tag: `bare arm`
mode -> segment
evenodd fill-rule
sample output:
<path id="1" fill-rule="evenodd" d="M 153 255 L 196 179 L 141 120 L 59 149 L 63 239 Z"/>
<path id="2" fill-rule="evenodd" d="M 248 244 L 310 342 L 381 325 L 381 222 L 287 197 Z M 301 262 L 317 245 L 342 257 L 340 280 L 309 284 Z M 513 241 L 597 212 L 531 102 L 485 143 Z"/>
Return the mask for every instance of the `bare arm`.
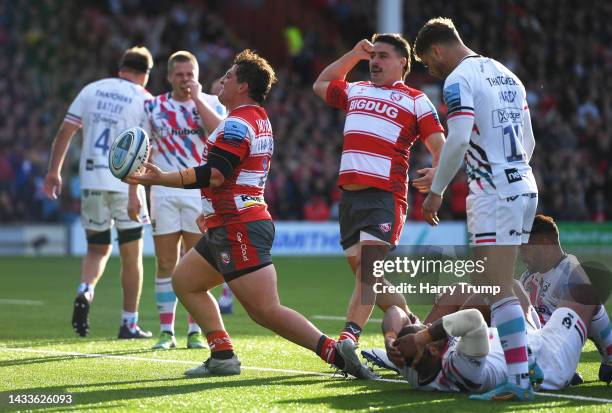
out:
<path id="1" fill-rule="evenodd" d="M 328 87 L 331 81 L 336 80 L 343 80 L 351 69 L 361 60 L 369 60 L 373 47 L 372 43 L 366 39 L 363 39 L 356 44 L 354 48 L 332 63 L 323 70 L 313 85 L 313 89 L 316 95 L 325 100 Z"/>
<path id="2" fill-rule="evenodd" d="M 148 162 L 144 164 L 145 168 L 145 172 L 132 174 L 124 180 L 126 183 L 134 185 L 140 184 L 145 185 L 159 185 L 169 187 L 182 188 L 188 185 L 196 184 L 196 173 L 195 168 L 189 168 L 178 171 L 164 172 L 158 167 Z M 225 177 L 218 169 L 211 167 L 209 187 L 217 187 L 223 184 Z"/>
<path id="3" fill-rule="evenodd" d="M 62 186 L 61 171 L 65 158 L 68 147 L 73 136 L 80 128 L 80 126 L 64 121 L 57 133 L 52 144 L 48 170 L 45 180 L 43 190 L 46 196 L 52 199 L 57 199 L 61 191 Z"/>
<path id="4" fill-rule="evenodd" d="M 432 168 L 422 168 L 416 172 L 424 175 L 413 181 L 412 185 L 422 193 L 426 193 L 429 192 L 439 161 L 441 151 L 445 141 L 444 136 L 442 132 L 437 132 L 430 135 L 423 141 L 432 156 Z"/>
<path id="5" fill-rule="evenodd" d="M 385 349 L 390 360 L 397 366 L 401 367 L 405 364 L 404 359 L 400 351 L 395 347 L 394 343 L 396 340 L 399 333 L 406 325 L 411 324 L 409 317 L 403 310 L 396 306 L 391 306 L 385 313 L 382 324 L 382 330 L 384 337 Z"/>
<path id="6" fill-rule="evenodd" d="M 210 133 L 217 128 L 217 127 L 224 118 L 214 111 L 205 101 L 201 99 L 201 91 L 202 87 L 200 83 L 194 80 L 195 81 L 190 82 L 189 87 L 191 97 L 195 104 L 199 114 L 201 118 L 207 133 L 211 134 Z"/>

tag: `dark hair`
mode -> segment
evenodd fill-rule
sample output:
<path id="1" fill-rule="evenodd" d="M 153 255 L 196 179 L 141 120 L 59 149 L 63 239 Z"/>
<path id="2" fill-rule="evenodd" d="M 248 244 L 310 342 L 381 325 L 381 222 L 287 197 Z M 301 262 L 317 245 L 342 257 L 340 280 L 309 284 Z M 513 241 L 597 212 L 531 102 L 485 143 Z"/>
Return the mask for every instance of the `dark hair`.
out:
<path id="1" fill-rule="evenodd" d="M 394 33 L 377 33 L 372 36 L 371 43 L 381 42 L 386 43 L 392 45 L 398 54 L 406 59 L 406 64 L 404 68 L 402 73 L 402 77 L 405 78 L 410 71 L 411 63 L 411 49 L 410 45 L 407 40 L 403 38 L 400 34 Z"/>
<path id="2" fill-rule="evenodd" d="M 553 218 L 549 216 L 539 214 L 535 216 L 531 231 L 531 236 L 542 236 L 556 240 L 560 239 L 559 238 L 559 230 Z"/>
<path id="3" fill-rule="evenodd" d="M 119 64 L 119 70 L 129 70 L 142 73 L 147 73 L 153 68 L 153 59 L 149 50 L 145 47 L 136 46 L 126 50 L 123 54 Z"/>
<path id="4" fill-rule="evenodd" d="M 260 56 L 252 50 L 245 49 L 235 57 L 233 63 L 236 67 L 236 75 L 238 83 L 247 83 L 249 88 L 249 97 L 259 103 L 263 103 L 269 92 L 273 83 L 277 80 L 274 70 L 267 60 Z"/>
<path id="5" fill-rule="evenodd" d="M 169 74 L 171 73 L 176 62 L 192 62 L 197 71 L 198 67 L 198 63 L 196 57 L 191 53 L 187 51 L 177 51 L 170 56 L 167 63 L 167 73 Z"/>
<path id="6" fill-rule="evenodd" d="M 454 25 L 453 21 L 450 18 L 438 17 L 429 20 L 419 31 L 416 38 L 414 48 L 415 54 L 415 58 L 418 62 L 422 56 L 429 51 L 432 45 L 441 43 L 445 44 L 462 43 L 462 41 Z"/>

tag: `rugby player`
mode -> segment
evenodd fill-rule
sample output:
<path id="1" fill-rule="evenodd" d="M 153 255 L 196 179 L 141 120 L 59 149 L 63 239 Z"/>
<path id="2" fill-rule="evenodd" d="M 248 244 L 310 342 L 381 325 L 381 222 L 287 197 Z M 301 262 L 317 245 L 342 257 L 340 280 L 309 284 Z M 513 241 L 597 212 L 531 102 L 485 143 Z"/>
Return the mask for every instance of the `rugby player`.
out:
<path id="1" fill-rule="evenodd" d="M 188 376 L 228 375 L 240 373 L 240 362 L 233 350 L 232 342 L 224 326 L 217 303 L 209 291 L 225 281 L 253 320 L 289 340 L 318 354 L 324 361 L 356 377 L 371 378 L 374 374 L 361 364 L 355 352 L 355 343 L 349 339 L 339 343 L 324 335 L 301 314 L 280 304 L 277 289 L 276 273 L 270 253 L 274 237 L 274 226 L 263 196 L 265 183 L 270 167 L 274 144 L 272 128 L 262 104 L 276 78 L 274 71 L 267 61 L 250 50 L 245 50 L 236 56 L 232 66 L 223 77 L 219 100 L 230 111 L 224 120 L 208 107 L 210 116 L 217 116 L 217 128 L 209 135 L 201 166 L 166 172 L 147 162 L 145 171 L 129 176 L 127 182 L 183 188 L 201 188 L 205 223 L 208 230 L 194 248 L 190 250 L 180 259 L 172 278 L 174 290 L 182 303 L 206 333 L 211 355 L 201 366 L 185 371 Z"/>
<path id="2" fill-rule="evenodd" d="M 73 308 L 72 325 L 77 334 L 85 338 L 90 328 L 88 316 L 96 285 L 102 275 L 111 252 L 111 228 L 114 224 L 117 230 L 121 262 L 121 279 L 123 291 L 123 309 L 118 338 L 148 338 L 152 336 L 150 332 L 141 330 L 138 325 L 138 309 L 143 277 L 142 258 L 142 226 L 149 221 L 143 188 L 121 182 L 112 175 L 108 167 L 108 153 L 113 139 L 123 130 L 136 125 L 149 129 L 144 109 L 144 101 L 153 97 L 144 89 L 154 62 L 149 50 L 143 47 L 135 47 L 125 51 L 120 61 L 118 77 L 103 79 L 89 84 L 82 89 L 70 106 L 62 124 L 53 141 L 48 171 L 44 183 L 44 192 L 50 199 L 57 199 L 62 189 L 61 170 L 70 141 L 76 132 L 82 128 L 83 139 L 79 171 L 81 191 L 81 222 L 86 231 L 87 251 L 82 263 L 81 278 Z"/>
<path id="3" fill-rule="evenodd" d="M 171 92 L 162 94 L 146 103 L 146 110 L 151 126 L 151 161 L 165 170 L 177 171 L 183 168 L 199 165 L 207 137 L 206 130 L 212 131 L 217 124 L 206 126 L 207 112 L 200 113 L 201 101 L 206 101 L 221 116 L 225 116 L 225 109 L 216 96 L 202 93 L 199 79 L 199 65 L 194 55 L 187 51 L 177 51 L 169 57 L 167 65 L 167 79 L 172 88 Z M 202 210 L 199 190 L 172 188 L 153 185 L 150 192 L 151 206 L 151 218 L 156 258 L 156 273 L 155 292 L 160 321 L 160 337 L 152 349 L 168 349 L 176 347 L 174 325 L 177 299 L 172 287 L 171 275 L 178 261 L 182 241 L 185 250 L 191 249 L 202 236 L 196 221 Z M 187 348 L 203 348 L 204 344 L 200 328 L 189 314 Z"/>
<path id="4" fill-rule="evenodd" d="M 389 357 L 399 368 L 401 373 L 413 387 L 421 390 L 460 391 L 475 393 L 470 398 L 478 400 L 508 400 L 517 396 L 510 394 L 498 394 L 497 389 L 506 379 L 507 367 L 503 348 L 496 328 L 488 328 L 482 314 L 476 309 L 461 310 L 443 317 L 429 326 L 413 325 L 401 309 L 395 307 L 386 312 L 383 322 L 383 333 L 386 341 L 393 341 L 394 352 L 389 352 Z M 538 367 L 541 382 L 540 388 L 544 390 L 559 390 L 569 385 L 580 358 L 590 320 L 596 311 L 596 306 L 587 303 L 592 300 L 593 292 L 587 284 L 573 289 L 571 299 L 562 301 L 551 317 L 550 322 L 540 330 L 528 330 L 527 335 L 532 368 Z M 522 400 L 530 399 L 532 395 L 526 388 L 518 397 Z"/>
<path id="5" fill-rule="evenodd" d="M 425 94 L 406 85 L 403 81 L 410 70 L 411 52 L 409 43 L 398 34 L 375 34 L 370 41 L 366 39 L 359 41 L 353 49 L 325 68 L 313 85 L 314 92 L 329 105 L 346 111 L 343 150 L 340 165 L 338 185 L 343 190 L 339 213 L 341 243 L 356 280 L 352 296 L 349 302 L 345 326 L 339 338 L 357 341 L 372 312 L 375 302 L 383 311 L 391 305 L 399 306 L 409 313 L 404 297 L 400 294 L 384 293 L 377 296 L 372 286 L 372 276 L 365 261 L 381 259 L 398 243 L 407 214 L 408 167 L 411 146 L 418 140 L 425 144 L 432 156 L 432 167 L 419 170 L 424 175 L 413 183 L 421 191 L 428 192 L 444 139 L 443 130 L 435 109 Z M 346 75 L 362 60 L 369 61 L 370 81 L 346 82 Z M 362 257 L 363 245 L 368 245 L 366 250 L 367 258 Z"/>
<path id="6" fill-rule="evenodd" d="M 565 253 L 560 244 L 559 237 L 559 230 L 553 218 L 542 215 L 536 215 L 531 231 L 528 244 L 521 245 L 520 256 L 528 268 L 521 276 L 520 281 L 525 289 L 533 306 L 537 312 L 542 324 L 546 325 L 568 291 L 573 285 L 590 282 L 588 275 L 574 255 Z M 590 321 L 588 336 L 595 344 L 602 358 L 602 362 L 599 370 L 599 379 L 609 384 L 612 380 L 612 328 L 608 314 L 604 306 L 598 303 L 595 313 Z"/>
<path id="7" fill-rule="evenodd" d="M 487 297 L 491 306 L 492 324 L 496 326 L 503 344 L 508 371 L 507 382 L 499 386 L 497 398 L 505 398 L 512 395 L 522 399 L 525 392 L 534 395 L 529 382 L 526 328 L 525 319 L 519 301 L 513 291 L 513 278 L 519 245 L 527 242 L 537 207 L 537 186 L 529 163 L 535 146 L 525 89 L 520 80 L 508 69 L 497 61 L 477 54 L 463 43 L 452 21 L 446 18 L 430 19 L 420 30 L 415 41 L 415 57 L 425 65 L 433 76 L 445 79 L 443 95 L 448 108 L 447 117 L 448 133 L 429 193 L 423 204 L 424 219 L 434 227 L 439 221 L 437 214 L 442 202 L 442 194 L 465 159 L 470 191 L 467 199 L 467 222 L 470 245 L 474 247 L 475 260 L 485 260 L 485 271 L 479 275 L 472 275 L 472 283 L 500 286 L 500 293 Z"/>

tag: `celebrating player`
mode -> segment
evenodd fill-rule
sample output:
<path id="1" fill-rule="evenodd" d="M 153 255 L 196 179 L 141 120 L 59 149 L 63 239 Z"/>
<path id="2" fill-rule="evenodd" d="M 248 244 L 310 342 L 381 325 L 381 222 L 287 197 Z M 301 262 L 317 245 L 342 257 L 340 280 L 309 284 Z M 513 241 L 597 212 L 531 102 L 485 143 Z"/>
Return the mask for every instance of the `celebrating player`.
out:
<path id="1" fill-rule="evenodd" d="M 532 304 L 538 313 L 542 324 L 547 324 L 555 310 L 559 307 L 560 303 L 567 292 L 573 285 L 590 282 L 588 276 L 578 260 L 575 256 L 564 252 L 560 245 L 558 227 L 552 218 L 544 215 L 536 215 L 531 231 L 528 244 L 521 245 L 520 256 L 528 268 L 521 276 L 520 281 L 527 292 Z M 598 303 L 595 313 L 590 321 L 588 336 L 595 344 L 602 357 L 602 361 L 599 371 L 599 379 L 607 383 L 612 382 L 612 328 L 608 314 L 604 306 Z"/>
<path id="2" fill-rule="evenodd" d="M 527 341 L 525 333 L 525 319 L 518 300 L 512 290 L 515 264 L 519 244 L 527 242 L 537 205 L 537 186 L 529 164 L 535 145 L 524 86 L 512 72 L 495 60 L 476 54 L 463 43 L 450 19 L 438 18 L 428 21 L 418 34 L 415 43 L 416 58 L 427 66 L 433 76 L 444 78 L 444 99 L 448 107 L 448 133 L 430 191 L 423 204 L 424 218 L 432 225 L 438 225 L 437 213 L 442 201 L 442 194 L 465 159 L 470 191 L 467 201 L 467 221 L 470 243 L 474 248 L 475 258 L 486 261 L 484 275 L 472 278 L 474 283 L 495 285 L 501 287 L 501 292 L 490 297 L 492 322 L 497 328 L 503 343 L 508 370 L 508 381 L 499 387 L 496 398 L 515 397 L 522 398 L 525 391 L 533 395 L 528 376 Z"/>
<path id="3" fill-rule="evenodd" d="M 225 109 L 219 102 L 216 96 L 204 94 L 198 81 L 199 67 L 195 56 L 186 51 L 178 51 L 169 57 L 167 67 L 168 73 L 167 78 L 172 87 L 172 91 L 158 96 L 146 103 L 146 110 L 151 126 L 151 161 L 165 170 L 170 171 L 199 165 L 206 142 L 206 130 L 211 131 L 216 127 L 216 116 L 211 124 L 208 112 L 200 111 L 205 100 L 221 116 L 225 116 Z M 171 275 L 178 261 L 182 241 L 185 250 L 191 249 L 202 236 L 196 222 L 202 210 L 199 190 L 195 189 L 170 188 L 156 185 L 151 188 L 151 217 L 157 264 L 155 289 L 160 321 L 160 337 L 153 349 L 168 349 L 176 347 L 174 325 L 177 299 L 172 287 Z M 190 315 L 187 348 L 203 348 L 204 345 L 200 328 Z"/>
<path id="4" fill-rule="evenodd" d="M 113 222 L 117 229 L 121 261 L 121 276 L 123 291 L 123 310 L 118 338 L 150 338 L 152 333 L 140 329 L 138 325 L 138 309 L 142 283 L 142 226 L 149 221 L 143 188 L 133 185 L 129 186 L 113 177 L 108 167 L 108 153 L 112 139 L 125 129 L 136 125 L 148 127 L 143 103 L 152 96 L 144 89 L 154 62 L 150 53 L 145 47 L 136 47 L 127 50 L 122 56 L 119 66 L 119 77 L 102 79 L 85 86 L 72 103 L 54 140 L 50 156 L 49 169 L 44 181 L 44 192 L 50 199 L 56 199 L 60 194 L 62 185 L 61 170 L 70 141 L 76 132 L 83 127 L 83 140 L 80 164 L 81 206 L 81 220 L 86 233 L 88 247 L 81 269 L 81 281 L 74 304 L 72 323 L 74 329 L 82 337 L 87 336 L 89 329 L 88 312 L 94 296 L 94 288 L 102 275 L 111 251 L 111 227 Z"/>
<path id="5" fill-rule="evenodd" d="M 372 373 L 361 365 L 355 353 L 354 343 L 347 341 L 337 344 L 334 340 L 325 336 L 300 314 L 280 304 L 277 290 L 276 273 L 270 253 L 274 237 L 274 227 L 263 196 L 266 179 L 269 171 L 274 145 L 271 125 L 262 104 L 276 78 L 274 71 L 267 61 L 250 50 L 246 50 L 236 56 L 232 66 L 223 77 L 219 99 L 230 112 L 224 120 L 207 107 L 210 117 L 216 116 L 218 125 L 208 139 L 201 166 L 166 172 L 151 164 L 146 164 L 146 172 L 132 175 L 127 182 L 160 185 L 179 188 L 202 188 L 203 209 L 208 230 L 197 244 L 182 257 L 172 277 L 174 289 L 181 302 L 205 331 L 212 356 L 201 365 L 185 373 L 191 376 L 240 374 L 240 362 L 234 352 L 232 342 L 224 327 L 216 300 L 210 295 L 210 290 L 226 281 L 237 298 L 254 321 L 293 342 L 316 352 L 323 360 L 357 377 L 371 377 Z"/>
<path id="6" fill-rule="evenodd" d="M 347 112 L 338 184 L 342 190 L 340 209 L 340 221 L 341 243 L 356 279 L 354 290 L 349 303 L 345 327 L 340 336 L 340 340 L 348 339 L 358 341 L 360 334 L 371 314 L 375 301 L 383 311 L 391 305 L 397 305 L 409 312 L 404 299 L 400 294 L 379 294 L 378 298 L 372 287 L 372 278 L 368 271 L 362 271 L 362 246 L 367 245 L 369 259 L 383 259 L 390 248 L 397 244 L 406 218 L 407 204 L 408 164 L 411 146 L 419 138 L 433 155 L 432 167 L 418 171 L 424 175 L 413 183 L 420 191 L 427 192 L 438 160 L 438 156 L 444 140 L 443 130 L 434 107 L 424 93 L 404 85 L 403 81 L 410 69 L 411 52 L 408 42 L 398 34 L 375 34 L 371 41 L 364 39 L 357 43 L 353 49 L 331 64 L 320 74 L 313 87 L 315 93 L 331 106 Z M 371 81 L 350 83 L 345 80 L 346 75 L 361 59 L 369 62 Z"/>

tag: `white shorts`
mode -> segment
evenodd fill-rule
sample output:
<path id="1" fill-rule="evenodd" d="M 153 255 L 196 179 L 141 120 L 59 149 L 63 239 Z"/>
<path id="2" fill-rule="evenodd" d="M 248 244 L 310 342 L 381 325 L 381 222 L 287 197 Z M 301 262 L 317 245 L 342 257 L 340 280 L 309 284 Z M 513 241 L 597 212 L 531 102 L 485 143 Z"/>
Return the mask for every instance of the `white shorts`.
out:
<path id="1" fill-rule="evenodd" d="M 541 387 L 546 390 L 559 390 L 568 386 L 576 370 L 587 335 L 587 331 L 585 323 L 575 311 L 566 307 L 559 307 L 553 313 L 546 325 L 540 330 L 528 333 L 528 342 L 537 363 L 544 373 L 544 380 Z"/>
<path id="2" fill-rule="evenodd" d="M 200 197 L 184 196 L 151 196 L 151 219 L 153 235 L 161 235 L 175 233 L 183 231 L 191 233 L 200 234 L 201 232 L 195 221 L 202 212 L 202 205 Z"/>
<path id="3" fill-rule="evenodd" d="M 142 206 L 139 215 L 142 222 L 137 222 L 130 219 L 127 212 L 128 200 L 128 193 L 101 190 L 83 189 L 81 192 L 81 219 L 83 227 L 87 230 L 101 232 L 110 229 L 114 222 L 115 227 L 122 230 L 140 227 L 149 223 L 149 218 L 144 187 L 140 186 L 138 194 Z"/>
<path id="4" fill-rule="evenodd" d="M 531 193 L 505 198 L 501 198 L 497 195 L 470 194 L 467 198 L 467 226 L 470 245 L 475 246 L 498 245 L 520 245 L 528 242 L 531 229 L 536 212 L 538 199 L 537 194 Z"/>

